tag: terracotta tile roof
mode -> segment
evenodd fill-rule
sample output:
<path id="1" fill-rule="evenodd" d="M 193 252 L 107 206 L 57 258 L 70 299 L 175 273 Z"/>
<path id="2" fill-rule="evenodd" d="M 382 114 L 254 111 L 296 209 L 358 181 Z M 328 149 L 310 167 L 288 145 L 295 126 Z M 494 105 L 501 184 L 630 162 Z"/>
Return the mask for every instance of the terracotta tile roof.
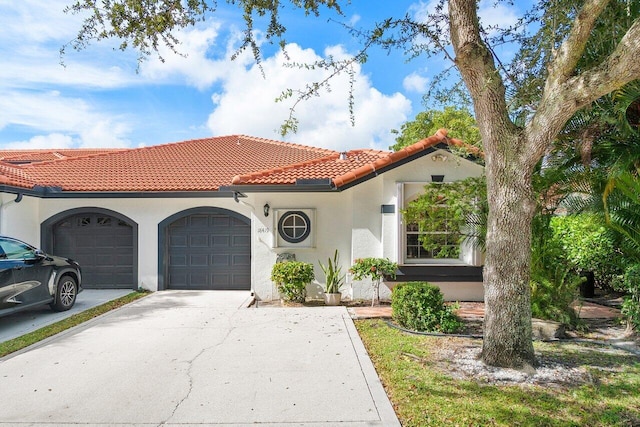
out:
<path id="1" fill-rule="evenodd" d="M 125 149 L 42 149 L 38 150 L 0 150 L 0 161 L 12 164 L 25 164 L 46 161 L 85 156 L 113 152 L 122 151 Z"/>
<path id="2" fill-rule="evenodd" d="M 338 188 L 368 176 L 443 142 L 469 148 L 463 142 L 447 138 L 447 131 L 443 129 L 435 134 L 397 152 L 370 150 L 351 150 L 343 156 L 336 151 L 240 135 L 200 139 L 134 149 L 116 150 L 50 150 L 0 151 L 0 185 L 31 189 L 35 187 L 52 187 L 64 191 L 91 192 L 164 192 L 217 191 L 221 186 L 238 185 L 295 185 L 298 179 L 326 179 Z M 483 155 L 477 150 L 475 155 Z"/>
<path id="3" fill-rule="evenodd" d="M 0 162 L 0 185 L 4 185 L 9 186 L 29 189 L 34 187 L 38 183 L 31 179 L 26 175 L 18 168 L 10 166 L 5 165 Z"/>
<path id="4" fill-rule="evenodd" d="M 287 166 L 288 167 L 260 171 L 245 175 L 236 175 L 231 182 L 235 185 L 266 185 L 295 184 L 297 179 L 330 179 L 335 187 L 339 188 L 421 152 L 440 143 L 444 143 L 466 148 L 472 155 L 483 156 L 481 151 L 458 140 L 448 138 L 446 129 L 441 129 L 434 135 L 417 142 L 396 152 L 368 150 L 353 150 L 346 153 L 345 159 L 340 159 L 338 152 L 324 158 Z"/>
<path id="5" fill-rule="evenodd" d="M 335 152 L 328 150 L 246 136 L 233 136 L 208 138 L 134 149 L 61 159 L 11 167 L 5 166 L 1 172 L 6 177 L 14 176 L 18 169 L 29 182 L 37 182 L 39 186 L 58 187 L 65 191 L 106 192 L 152 192 L 175 191 L 215 191 L 222 185 L 228 185 L 234 175 L 264 169 L 268 169 L 324 157 Z"/>
<path id="6" fill-rule="evenodd" d="M 323 179 L 336 177 L 364 167 L 378 160 L 388 156 L 390 152 L 374 150 L 353 150 L 346 153 L 343 159 L 337 152 L 325 157 L 282 167 L 256 172 L 244 175 L 238 175 L 233 178 L 232 184 L 236 185 L 245 184 L 260 184 L 264 185 L 275 184 L 295 184 L 296 180 L 301 179 Z"/>

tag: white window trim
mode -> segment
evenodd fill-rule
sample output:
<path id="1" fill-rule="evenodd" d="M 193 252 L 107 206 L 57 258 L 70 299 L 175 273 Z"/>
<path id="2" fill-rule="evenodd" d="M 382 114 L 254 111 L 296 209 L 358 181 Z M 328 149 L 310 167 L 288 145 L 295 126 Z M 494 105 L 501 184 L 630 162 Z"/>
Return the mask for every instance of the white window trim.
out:
<path id="1" fill-rule="evenodd" d="M 440 259 L 432 258 L 411 260 L 407 259 L 407 234 L 405 231 L 405 226 L 402 211 L 405 206 L 405 185 L 425 185 L 431 183 L 431 181 L 408 181 L 406 182 L 397 182 L 397 192 L 398 196 L 397 203 L 398 212 L 397 219 L 397 232 L 399 237 L 398 242 L 398 264 L 408 266 L 425 266 L 448 265 L 467 265 L 461 258 L 446 258 Z"/>

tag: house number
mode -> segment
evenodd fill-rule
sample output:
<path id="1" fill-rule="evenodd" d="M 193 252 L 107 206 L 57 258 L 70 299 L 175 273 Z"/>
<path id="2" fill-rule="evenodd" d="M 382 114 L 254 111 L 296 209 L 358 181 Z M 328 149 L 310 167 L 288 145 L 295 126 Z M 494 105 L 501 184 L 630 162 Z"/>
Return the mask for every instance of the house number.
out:
<path id="1" fill-rule="evenodd" d="M 267 227 L 261 227 L 256 231 L 260 234 L 270 233 L 270 229 Z"/>

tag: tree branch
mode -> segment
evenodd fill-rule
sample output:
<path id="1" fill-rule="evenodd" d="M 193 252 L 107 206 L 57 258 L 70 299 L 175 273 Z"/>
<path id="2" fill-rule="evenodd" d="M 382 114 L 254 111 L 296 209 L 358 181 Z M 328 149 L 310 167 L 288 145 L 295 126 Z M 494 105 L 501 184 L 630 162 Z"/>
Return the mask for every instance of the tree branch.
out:
<path id="1" fill-rule="evenodd" d="M 638 18 L 632 25 L 618 44 L 614 52 L 601 64 L 576 76 L 568 78 L 564 81 L 557 80 L 547 85 L 544 92 L 536 113 L 527 127 L 527 135 L 536 137 L 531 142 L 536 152 L 541 155 L 570 118 L 576 111 L 618 88 L 632 81 L 640 78 L 640 21 Z M 579 43 L 575 50 L 581 46 L 584 50 L 584 43 Z"/>
<path id="2" fill-rule="evenodd" d="M 582 56 L 596 21 L 608 4 L 610 0 L 586 0 L 582 8 L 576 17 L 574 23 L 568 36 L 561 45 L 549 66 L 549 75 L 546 82 L 545 88 L 545 92 L 549 93 L 553 86 L 564 83 L 573 73 L 578 62 Z"/>
<path id="3" fill-rule="evenodd" d="M 485 151 L 489 157 L 496 147 L 486 143 L 494 137 L 496 130 L 502 131 L 515 128 L 509 117 L 506 102 L 504 83 L 495 65 L 492 53 L 482 39 L 479 30 L 476 0 L 449 0 L 449 14 L 452 43 L 456 57 L 455 63 L 474 101 L 475 115 L 485 143 Z"/>

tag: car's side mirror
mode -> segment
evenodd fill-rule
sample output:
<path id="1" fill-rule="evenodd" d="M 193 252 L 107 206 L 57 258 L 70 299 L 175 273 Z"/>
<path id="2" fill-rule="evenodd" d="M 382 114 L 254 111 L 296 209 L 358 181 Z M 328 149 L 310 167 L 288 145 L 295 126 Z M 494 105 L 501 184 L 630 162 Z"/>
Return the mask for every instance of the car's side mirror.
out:
<path id="1" fill-rule="evenodd" d="M 42 250 L 38 249 L 37 248 L 34 252 L 34 254 L 35 258 L 40 259 L 45 259 L 47 256 Z"/>

